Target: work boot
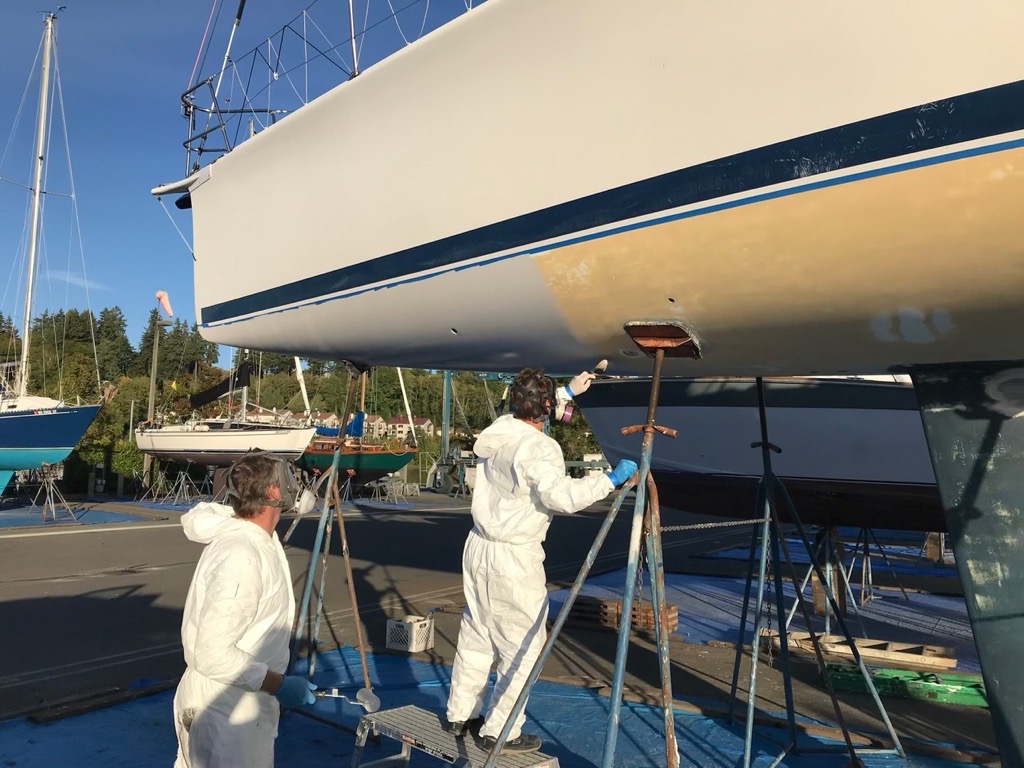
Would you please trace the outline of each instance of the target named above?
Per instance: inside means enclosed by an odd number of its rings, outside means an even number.
[[[482,715],[466,721],[457,721],[453,722],[445,720],[444,730],[452,734],[457,738],[463,738],[468,733],[475,737],[485,722],[485,718]]]
[[[501,751],[503,753],[527,753],[536,752],[540,750],[542,743],[538,736],[522,733],[518,738],[506,741]],[[493,748],[497,741],[496,737],[485,736],[480,739],[480,745],[484,750],[489,751]]]

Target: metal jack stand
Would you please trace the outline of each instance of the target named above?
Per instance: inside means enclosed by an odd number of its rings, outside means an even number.
[[[625,330],[642,351],[654,358],[648,414],[644,425],[623,428],[626,435],[643,430],[642,454],[638,472],[630,543],[603,761],[602,768],[611,768],[614,764],[626,661],[631,627],[632,608],[639,565],[642,533],[646,538],[647,564],[650,571],[655,630],[661,675],[667,767],[678,768],[679,755],[675,737],[672,703],[669,632],[665,624],[664,566],[662,557],[660,513],[656,486],[650,472],[655,432],[674,438],[677,431],[655,424],[663,361],[666,356],[696,358],[700,356],[699,347],[682,326],[672,321],[663,323],[646,321],[626,323]],[[492,768],[509,735],[512,725],[524,708],[526,700],[548,657],[632,483],[630,481],[621,491],[613,504],[553,625],[546,642],[483,768]]]
[[[49,464],[43,463],[39,469],[41,482],[32,503],[33,507],[38,506],[39,497],[43,496],[43,502],[41,514],[41,520],[46,521],[48,514],[56,523],[59,511],[69,516],[73,522],[78,519],[56,484],[63,474],[63,468],[61,464]]]
[[[762,514],[760,527],[756,528],[751,540],[747,577],[727,716],[733,720],[743,643],[749,609],[755,561],[759,563],[757,578],[758,588],[755,601],[750,671],[748,681],[743,768],[750,768],[751,758],[757,674],[768,561],[772,563],[781,660],[785,694],[789,741],[768,768],[778,765],[789,752],[799,753],[796,736],[795,713],[792,689],[787,624],[784,614],[782,576],[782,557],[786,560],[790,577],[796,589],[796,598],[811,639],[821,674],[834,708],[838,723],[842,731],[851,766],[863,766],[856,752],[826,669],[818,637],[814,631],[781,524],[775,497],[781,497],[791,522],[795,525],[810,559],[810,564],[824,586],[829,583],[817,559],[815,552],[785,487],[772,471],[770,453],[782,450],[769,442],[765,410],[763,380],[758,376],[757,385],[761,440],[750,445],[762,449],[763,473],[757,496],[757,508]],[[894,753],[905,758],[905,753],[830,588],[826,588],[825,596],[846,640],[895,748],[871,752]],[[830,748],[803,751],[836,751]]]
[[[299,611],[294,629],[289,669],[293,666],[301,651],[304,631],[313,609],[313,627],[310,634],[307,679],[312,679],[315,669],[321,619],[323,612],[326,584],[326,574],[333,526],[336,519],[353,617],[357,644],[361,662],[364,690],[372,693],[360,616],[356,597],[348,543],[343,517],[343,496],[338,484],[340,451],[337,447],[331,469],[320,478],[313,487],[314,493],[325,485],[324,503],[320,514],[317,531],[311,551],[309,564]],[[312,592],[318,561],[320,565],[319,587],[314,607]],[[297,517],[285,534],[285,542],[289,539],[298,522]],[[348,495],[351,476],[345,482],[345,494]],[[338,725],[341,729],[356,734],[353,729]]]
[[[870,542],[873,541],[889,571],[905,599],[909,601],[909,597],[897,575],[883,547],[879,542],[873,530],[864,525],[859,532],[853,550],[853,555],[845,579],[849,581],[855,566],[858,553],[861,553],[861,582],[860,605],[865,605],[871,600],[875,598],[870,549]],[[864,546],[861,551],[861,542]]]

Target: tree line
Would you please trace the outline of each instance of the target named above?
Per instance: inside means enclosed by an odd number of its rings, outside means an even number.
[[[124,313],[116,306],[102,309],[96,319],[90,311],[70,310],[42,314],[31,322],[31,361],[28,391],[73,403],[103,401],[103,406],[73,454],[84,467],[102,464],[110,471],[130,476],[142,470],[142,457],[131,438],[131,432],[147,415],[153,343],[159,332],[155,414],[163,421],[182,421],[193,415],[188,396],[221,382],[230,373],[218,366],[219,346],[202,338],[196,325],[179,320],[161,328],[159,311],[153,308],[137,346],[129,341]],[[231,365],[235,367],[246,357],[254,374],[247,393],[250,405],[273,411],[289,410],[301,414],[303,407],[293,356],[256,350],[237,351]],[[501,381],[459,371],[452,381],[451,425],[456,437],[467,441],[493,419],[505,386]],[[309,359],[302,361],[311,410],[336,413],[342,420],[350,381],[358,373],[335,361]],[[364,387],[357,382],[351,411],[361,407],[386,419],[407,415],[397,372],[393,367],[369,370]],[[442,426],[443,373],[436,371],[402,369],[411,412]],[[569,461],[598,449],[583,419],[578,415],[570,425],[553,425],[552,434],[561,443]],[[11,318],[0,313],[0,363],[12,363],[20,358],[21,337]],[[196,415],[208,418],[229,415],[226,398],[204,406]],[[0,367],[10,382],[15,366]],[[436,441],[429,441],[422,449],[436,450]],[[75,475],[75,457],[65,467]]]

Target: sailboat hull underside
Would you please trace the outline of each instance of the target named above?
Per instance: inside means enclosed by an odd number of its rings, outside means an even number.
[[[606,357],[619,372],[648,372],[621,326],[632,319],[681,321],[701,343],[702,360],[668,360],[666,374],[683,376],[876,372],[924,363],[1017,358],[1020,350],[1005,329],[1023,324],[1024,249],[1016,223],[1024,193],[1024,69],[1015,30],[1024,26],[1024,7],[1007,0],[983,15],[949,2],[941,12],[925,3],[814,6],[784,17],[776,7],[746,4],[741,15],[726,6],[667,3],[638,9],[611,0],[559,4],[497,1],[478,8],[257,135],[203,171],[192,185],[197,308],[204,337],[222,343],[382,364],[508,371],[530,363],[570,372]],[[764,30],[782,24],[801,45],[780,47]],[[535,41],[534,56],[513,55],[525,38]],[[338,178],[374,179],[373,184],[338,186]],[[612,50],[631,66],[604,67]],[[717,46],[727,37],[734,55],[723,60]]]

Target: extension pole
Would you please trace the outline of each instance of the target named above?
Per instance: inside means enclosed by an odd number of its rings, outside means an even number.
[[[345,569],[357,643],[363,675],[364,687],[372,691],[368,668],[365,643],[362,632],[361,621],[355,589],[349,548],[338,486],[338,469],[340,458],[340,447],[336,449],[332,471],[333,475],[330,481],[330,493],[333,498],[337,513],[336,517],[342,548],[342,553]]]

